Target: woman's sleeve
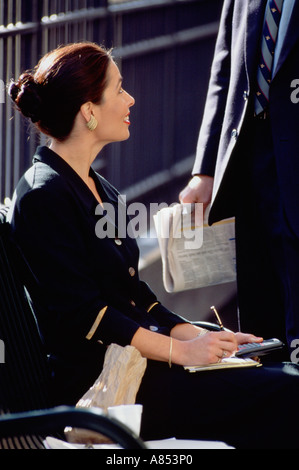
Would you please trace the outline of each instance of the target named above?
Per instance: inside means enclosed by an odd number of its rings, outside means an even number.
[[[162,326],[166,327],[169,331],[178,324],[185,323],[189,323],[188,320],[170,310],[161,303],[146,282],[141,281],[141,293],[143,300],[143,305],[147,312]]]

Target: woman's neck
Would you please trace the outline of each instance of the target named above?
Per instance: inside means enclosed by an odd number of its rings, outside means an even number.
[[[56,153],[68,163],[73,169],[83,180],[88,185],[90,169],[91,165],[99,153],[100,149],[94,151],[86,145],[86,143],[72,141],[62,142],[52,140],[50,145],[50,149]]]
[[[94,157],[92,151],[87,150],[88,145],[83,145],[79,143],[73,144],[70,142],[60,142],[53,140],[50,145],[50,149],[56,153],[68,163],[72,168],[81,178],[89,188],[92,192],[99,203],[102,204],[102,201],[98,192],[94,181],[90,176],[90,168],[92,163],[95,159],[98,153],[95,152]]]

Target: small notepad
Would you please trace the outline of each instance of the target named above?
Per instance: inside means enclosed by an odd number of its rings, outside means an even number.
[[[235,368],[254,367],[258,367],[262,365],[261,363],[249,358],[239,358],[232,356],[233,357],[224,358],[219,362],[205,365],[191,366],[184,366],[184,369],[190,372],[196,372],[212,370]]]

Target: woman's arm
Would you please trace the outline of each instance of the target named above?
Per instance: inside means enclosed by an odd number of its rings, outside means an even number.
[[[215,363],[225,355],[230,357],[237,349],[239,344],[250,342],[258,342],[263,340],[250,334],[234,333],[225,331],[213,332],[208,332],[199,336],[202,329],[190,324],[181,324],[175,326],[171,332],[171,337],[166,336],[147,330],[143,328],[139,328],[133,337],[131,344],[138,349],[143,356],[149,359],[182,365],[197,365]]]
[[[199,334],[208,331],[191,323],[183,323],[175,326],[171,331],[171,336],[178,339],[182,340],[186,340],[193,339],[199,335]],[[243,333],[238,331],[237,333],[233,333],[235,337],[238,344],[244,344],[250,342],[259,342],[263,341],[263,337],[258,337],[252,334]]]
[[[143,328],[139,328],[133,337],[131,345],[137,348],[143,356],[149,359],[182,365],[196,365],[216,362],[223,357],[224,350],[227,355],[231,355],[237,348],[237,342],[234,334],[229,332],[210,332],[200,336],[195,336],[194,338],[182,340],[175,337],[170,337],[147,330]]]

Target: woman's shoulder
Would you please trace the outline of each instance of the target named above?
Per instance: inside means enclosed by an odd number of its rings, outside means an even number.
[[[65,182],[61,175],[48,165],[42,162],[35,162],[24,174],[15,188],[13,200],[15,209],[26,217],[37,215],[39,213],[55,214],[55,218],[64,213],[72,211],[72,195],[68,186]]]
[[[18,198],[19,199],[30,196],[31,197],[38,198],[43,196],[44,194],[46,198],[49,193],[53,195],[63,192],[64,194],[66,191],[66,186],[63,181],[59,174],[49,167],[42,162],[38,162],[28,169],[25,173],[21,178],[17,186],[15,191]]]
[[[29,193],[40,194],[45,194],[50,193],[54,196],[61,193],[66,194],[68,191],[67,181],[74,172],[63,160],[50,149],[44,146],[42,146],[37,148],[32,161],[32,165],[25,173],[20,180],[16,189],[18,193],[18,196],[24,195]]]

